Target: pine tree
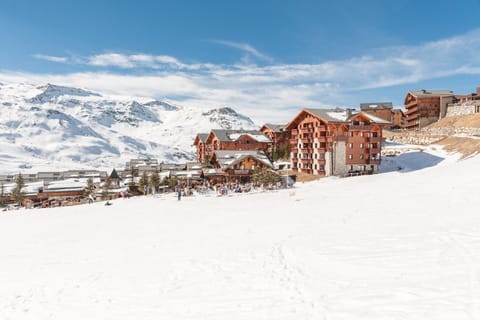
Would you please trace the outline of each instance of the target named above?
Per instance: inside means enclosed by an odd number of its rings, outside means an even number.
[[[104,200],[108,199],[109,194],[109,190],[111,186],[111,180],[109,176],[107,176],[103,185],[102,196],[102,197]]]
[[[96,187],[95,186],[92,178],[88,178],[87,183],[87,185],[84,190],[84,196],[87,197],[91,194],[94,195]]]
[[[16,185],[13,191],[12,192],[12,196],[16,203],[17,202],[20,206],[24,198],[24,194],[22,191],[22,190],[25,186],[24,180],[22,175],[19,173],[16,178]]]
[[[146,172],[143,172],[142,176],[139,181],[139,191],[143,193],[144,193],[145,196],[148,192],[148,188],[149,182],[148,176]],[[144,191],[147,190],[146,192]]]
[[[160,178],[158,172],[154,171],[150,177],[150,181],[149,185],[154,188],[155,188],[155,191],[157,191],[160,185]]]

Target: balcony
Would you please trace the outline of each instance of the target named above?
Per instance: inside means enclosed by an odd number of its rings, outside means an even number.
[[[313,149],[311,148],[304,148],[300,149],[301,154],[302,153],[306,153],[309,154],[313,153]]]
[[[348,140],[348,136],[336,136],[332,138],[336,139],[334,140],[337,141],[346,141]]]
[[[298,142],[298,138],[293,138],[289,140],[290,142],[290,144],[296,145]]]
[[[298,158],[291,158],[291,162],[294,163],[298,163]]]
[[[319,125],[321,126],[316,127],[317,131],[326,131],[327,129],[328,128],[324,125]]]
[[[373,164],[380,165],[380,161],[382,160],[378,159],[370,159],[369,162],[369,164]]]
[[[310,137],[308,138],[304,138],[300,139],[302,143],[312,143],[313,141],[314,140]]]
[[[418,107],[416,106],[408,109],[407,110],[405,114],[408,115],[414,113],[418,111]]]
[[[313,163],[313,159],[309,158],[302,158],[301,161],[301,163],[306,164],[311,164]]]
[[[367,141],[373,143],[378,143],[382,142],[382,137],[378,137],[378,136],[376,137],[371,137],[367,138]]]
[[[300,128],[299,131],[301,134],[309,133],[313,133],[314,129],[312,128]]]
[[[298,148],[296,147],[292,147],[290,151],[294,153],[298,153]]]
[[[328,150],[324,147],[320,148],[316,148],[315,150],[320,153],[324,153]]]
[[[367,125],[350,125],[349,128],[350,130],[361,131],[371,131],[372,127],[373,126]]]
[[[234,171],[233,169],[233,174],[236,175],[246,175],[250,174],[250,170],[239,169],[235,169]]]
[[[380,153],[380,148],[370,148],[369,150],[370,154],[376,154]]]
[[[325,165],[326,164],[326,160],[324,159],[315,159],[316,163],[320,164],[321,165]]]
[[[294,136],[296,136],[298,134],[298,130],[296,129],[292,129],[291,131],[291,135]]]

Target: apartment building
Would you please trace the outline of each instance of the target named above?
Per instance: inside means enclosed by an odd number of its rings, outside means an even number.
[[[391,122],[364,112],[355,112],[350,109],[304,109],[285,127],[291,134],[290,145],[291,150],[290,157],[294,171],[310,174],[328,176],[332,175],[345,176],[357,174],[368,174],[377,172],[381,157],[382,128],[391,125]]]

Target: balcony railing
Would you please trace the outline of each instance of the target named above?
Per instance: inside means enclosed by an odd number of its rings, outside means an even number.
[[[379,165],[381,160],[379,159],[369,159],[369,163],[371,164],[375,164]]]
[[[233,169],[233,174],[238,175],[248,175],[250,172],[250,170],[239,169],[235,169],[234,171]]]
[[[313,159],[309,158],[302,158],[301,161],[303,164],[311,164],[313,163]]]
[[[303,138],[301,139],[300,139],[302,143],[312,143],[313,141],[313,139],[311,138]]]
[[[298,130],[296,129],[292,129],[291,132],[292,137],[293,135],[297,135],[298,134]]]
[[[314,129],[312,128],[300,128],[299,131],[301,133],[313,133]]]
[[[304,148],[300,149],[301,153],[306,153],[310,154],[313,153],[313,149],[311,148]]]
[[[365,131],[370,131],[372,128],[372,126],[368,125],[351,125],[349,126],[350,130]]]
[[[380,148],[370,148],[369,151],[371,154],[376,154],[380,153]]]

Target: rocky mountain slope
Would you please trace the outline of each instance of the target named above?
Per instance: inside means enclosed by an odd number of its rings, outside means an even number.
[[[28,84],[0,84],[0,172],[17,172],[30,167],[32,171],[73,168],[102,168],[123,167],[125,162],[132,158],[145,157],[155,158],[167,162],[176,162],[192,160],[194,156],[192,144],[195,134],[199,132],[207,132],[214,128],[235,129],[253,129],[258,127],[252,120],[230,108],[199,109],[169,104],[168,102],[143,98],[113,97],[80,89],[49,84],[40,86],[35,86]]]

